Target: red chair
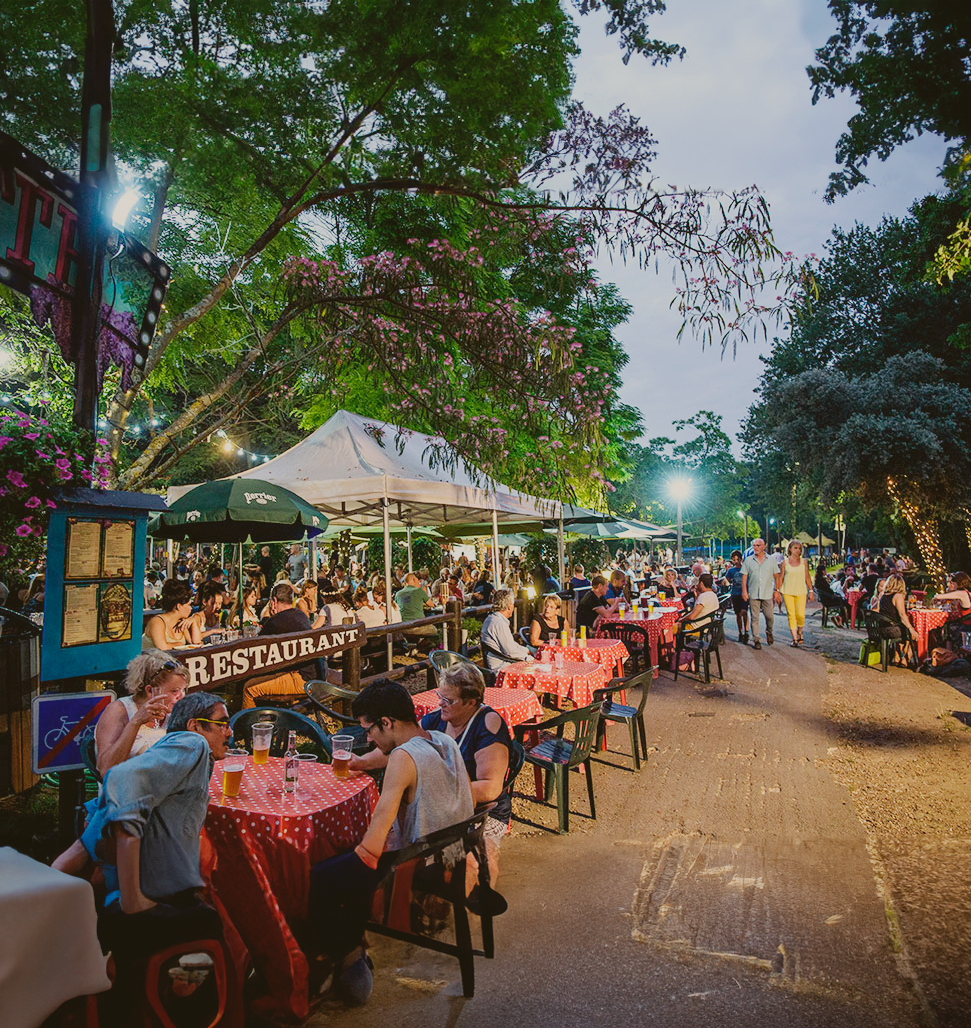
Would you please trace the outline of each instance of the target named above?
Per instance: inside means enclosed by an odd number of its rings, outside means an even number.
[[[217,993],[217,1007],[215,1016],[205,1028],[215,1028],[219,1026],[242,1025],[241,1002],[230,1002],[240,998],[236,996],[230,997],[230,982],[232,975],[223,944],[220,940],[206,939],[181,943],[156,952],[149,957],[146,966],[145,987],[147,1006],[146,1025],[156,1025],[162,1028],[181,1028],[171,1018],[163,1003],[159,990],[159,980],[166,963],[189,953],[203,952],[210,956],[213,962],[212,972],[214,976]],[[226,1017],[227,1009],[234,1011],[232,1019]]]

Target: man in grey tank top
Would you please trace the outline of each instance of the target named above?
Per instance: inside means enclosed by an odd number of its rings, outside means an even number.
[[[365,954],[363,935],[375,888],[386,873],[395,849],[405,847],[423,836],[471,817],[474,810],[470,783],[458,745],[444,733],[424,731],[418,723],[410,694],[399,683],[384,679],[368,685],[353,699],[352,710],[380,754],[387,762],[380,798],[362,842],[352,851],[314,865],[311,872],[308,920],[316,931],[320,948],[333,960],[335,982],[342,997],[353,1006],[366,1003],[373,987],[369,958]],[[368,757],[352,759],[351,769],[367,769]]]

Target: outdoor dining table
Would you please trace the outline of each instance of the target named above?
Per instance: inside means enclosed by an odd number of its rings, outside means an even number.
[[[563,653],[564,660],[574,662],[591,662],[603,665],[606,673],[613,667],[618,677],[624,677],[624,663],[630,654],[620,640],[605,638],[591,638],[586,640],[574,640],[564,648],[556,643],[542,644],[537,653],[537,659],[550,662],[556,653]]]
[[[346,781],[335,778],[331,765],[308,762],[302,764],[295,794],[283,794],[284,759],[272,757],[264,765],[255,765],[250,756],[247,760],[238,797],[228,799],[222,795],[222,765],[217,762],[209,784],[209,803],[205,831],[216,857],[208,878],[219,912],[228,919],[266,980],[275,1009],[302,1019],[308,1014],[308,963],[293,933],[304,928],[308,901],[310,869],[315,863],[357,846],[365,833],[378,798],[377,784],[369,774],[351,772]]]
[[[7,846],[0,849],[0,922],[6,929],[0,936],[0,1025],[11,1028],[38,1028],[64,1001],[105,991],[111,986],[105,970],[107,961],[98,942],[96,908],[91,885],[86,880],[61,873]]]
[[[652,666],[659,667],[660,641],[673,642],[673,627],[681,613],[681,609],[673,605],[654,606],[653,612],[634,618],[629,615],[620,620],[618,613],[601,615],[596,624],[595,634],[599,639],[605,635],[603,625],[611,623],[628,623],[644,629],[648,635]]]
[[[529,690],[488,687],[484,690],[484,704],[495,710],[506,723],[511,732],[513,726],[543,717],[544,711],[535,693]],[[439,708],[439,697],[436,689],[412,695],[416,713],[419,720],[427,714]]]
[[[864,594],[863,590],[859,589],[851,589],[846,591],[845,597],[850,606],[851,616],[850,624],[851,628],[855,629],[859,605]]]
[[[945,624],[950,618],[950,612],[932,608],[917,607],[908,611],[908,615],[917,633],[917,639],[916,646],[918,659],[922,660],[927,657],[928,647],[928,636],[930,631]]]
[[[565,661],[562,667],[558,667],[523,661],[505,666],[497,673],[497,687],[501,689],[529,689],[536,693],[546,693],[570,699],[577,708],[593,703],[593,690],[604,687],[606,678],[603,666],[592,662]]]

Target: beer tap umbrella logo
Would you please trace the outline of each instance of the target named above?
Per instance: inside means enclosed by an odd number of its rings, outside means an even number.
[[[203,484],[189,491],[149,523],[148,533],[155,538],[168,538],[196,543],[277,542],[299,540],[306,535],[311,538],[323,532],[328,526],[328,520],[322,513],[295,493],[278,485],[256,479],[223,479]]]

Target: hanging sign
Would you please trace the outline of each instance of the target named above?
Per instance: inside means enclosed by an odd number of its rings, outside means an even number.
[[[47,164],[6,134],[0,131],[0,282],[28,296],[34,321],[41,327],[49,323],[65,359],[73,361],[72,344],[73,298],[80,258],[78,228],[80,199],[85,186]],[[126,379],[133,365],[143,367],[153,337],[170,275],[168,266],[129,234],[115,231],[109,239],[104,269],[99,339],[99,348],[121,366]]]

